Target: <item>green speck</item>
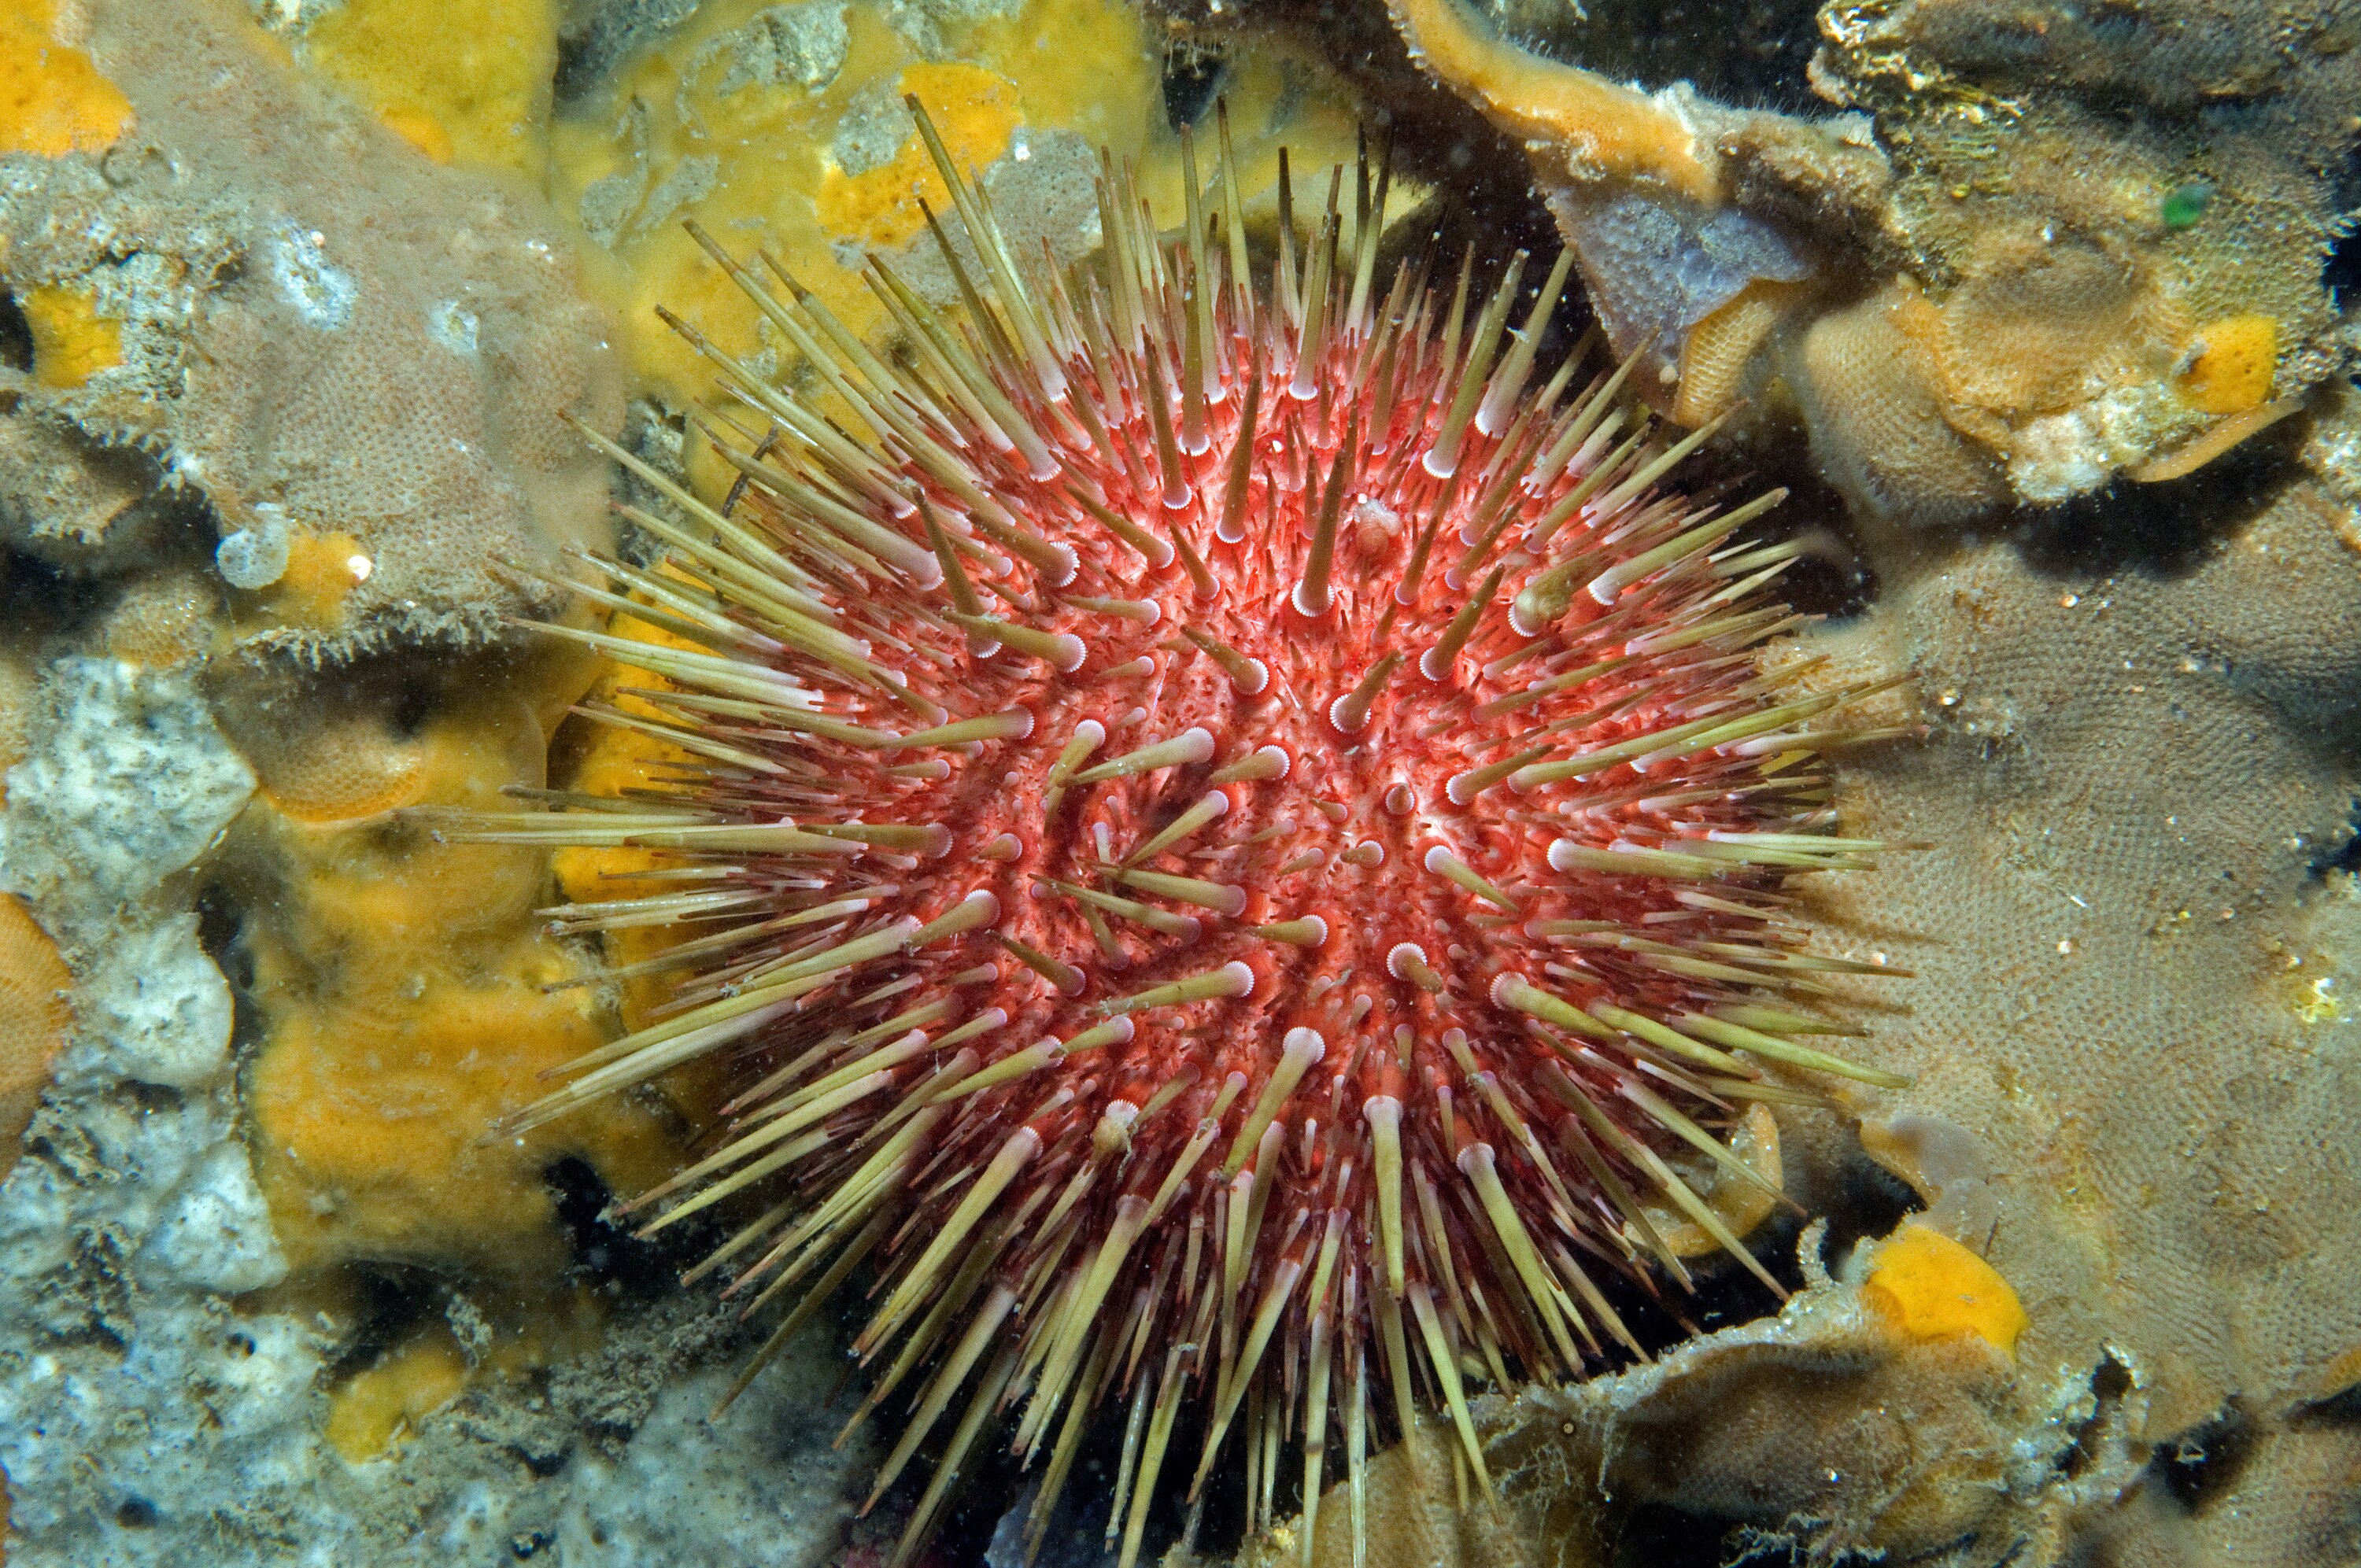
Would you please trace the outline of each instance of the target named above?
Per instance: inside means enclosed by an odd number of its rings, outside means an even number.
[[[2210,203],[2215,191],[2211,182],[2200,180],[2181,184],[2168,193],[2161,202],[2160,215],[2164,227],[2171,233],[2185,230],[2198,222]]]

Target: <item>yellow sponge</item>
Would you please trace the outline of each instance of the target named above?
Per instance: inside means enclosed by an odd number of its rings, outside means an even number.
[[[1899,1334],[1914,1341],[1932,1341],[1971,1332],[2009,1354],[2028,1320],[2010,1284],[1982,1258],[1958,1242],[1927,1226],[1909,1223],[1878,1249],[1873,1268],[1862,1288],[1862,1299]]]
[[[457,1397],[466,1386],[467,1370],[456,1345],[445,1334],[409,1343],[346,1381],[332,1398],[325,1431],[331,1445],[348,1462],[360,1463],[382,1456],[392,1448],[405,1429]]]
[[[551,80],[556,65],[558,8],[551,0],[351,0],[324,14],[303,35],[303,63],[337,82],[376,113],[382,124],[437,162],[508,168],[537,179],[545,161]]]
[[[65,999],[71,980],[53,944],[20,901],[0,893],[0,1174],[15,1163],[17,1138],[30,1121],[71,1025],[71,1011]]]
[[[2276,369],[2278,323],[2268,315],[2247,313],[2226,318],[2205,325],[2197,334],[2204,345],[2180,379],[2180,390],[2196,408],[2212,414],[2234,414],[2256,408],[2269,399]]]
[[[80,388],[97,373],[122,363],[120,323],[99,314],[93,293],[85,288],[36,287],[26,291],[19,302],[33,340],[34,375],[43,385],[65,390]]]
[[[819,222],[829,233],[880,249],[898,248],[924,231],[923,202],[939,212],[948,209],[951,198],[921,138],[913,136],[883,165],[851,176],[831,166],[824,174],[815,205]],[[983,170],[1005,153],[1021,118],[1015,82],[976,65],[955,61],[915,63],[902,71],[896,87],[924,103],[956,167]]]
[[[88,54],[57,37],[52,0],[16,0],[0,10],[0,154],[18,152],[51,157],[104,151],[122,135],[134,118],[129,100],[97,68]]]

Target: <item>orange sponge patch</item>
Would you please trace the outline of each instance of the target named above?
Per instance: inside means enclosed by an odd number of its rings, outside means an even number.
[[[564,1154],[587,1151],[611,1178],[653,1179],[670,1156],[653,1119],[627,1106],[540,1130],[522,1139],[482,1141],[495,1118],[544,1091],[539,1075],[598,1047],[605,1039],[577,991],[544,995],[536,981],[568,977],[554,952],[540,970],[468,978],[419,973],[376,994],[344,994],[282,1017],[253,1077],[253,1101],[278,1231],[291,1256],[463,1257],[495,1270],[560,1264],[543,1168]]]
[[[1898,1335],[1916,1341],[1932,1341],[1971,1333],[2009,1354],[2028,1321],[2018,1298],[2006,1280],[1978,1255],[1956,1241],[1928,1227],[1907,1223],[1879,1248],[1872,1272],[1861,1288],[1864,1300]]]
[[[255,940],[258,992],[274,1000],[269,1031],[250,1073],[258,1168],[281,1242],[298,1269],[354,1258],[464,1261],[502,1277],[542,1275],[565,1261],[543,1170],[559,1157],[579,1155],[620,1189],[648,1185],[668,1168],[674,1153],[660,1113],[628,1102],[607,1104],[516,1139],[486,1139],[493,1120],[546,1090],[543,1076],[605,1041],[590,987],[546,988],[580,978],[580,959],[542,933],[535,909],[547,896],[545,859],[529,847],[441,843],[421,824],[373,815],[399,802],[497,807],[503,785],[540,784],[544,743],[537,716],[517,697],[433,723],[412,740],[329,728],[351,743],[343,766],[264,766],[267,821],[281,875],[272,930]]]
[[[88,54],[56,37],[55,8],[50,0],[15,0],[0,11],[0,153],[27,153],[49,157],[104,151],[119,138],[134,119],[129,100],[97,68]]]
[[[430,1322],[333,1387],[324,1430],[331,1445],[349,1463],[361,1464],[388,1455],[418,1429],[422,1421],[459,1397],[471,1385],[528,1376],[559,1359],[579,1355],[598,1346],[605,1311],[592,1289],[580,1284],[544,1293],[520,1316],[515,1303],[491,1299],[496,1312],[519,1321],[500,1325],[482,1321],[480,1336],[463,1350],[448,1321]]]
[[[406,1428],[456,1398],[466,1386],[467,1371],[463,1356],[446,1333],[412,1343],[390,1354],[375,1365],[350,1377],[333,1398],[324,1429],[329,1442],[347,1462],[360,1463],[379,1457],[390,1450]]]
[[[550,82],[556,67],[557,8],[551,0],[349,0],[321,16],[304,34],[303,61],[346,88],[394,132],[436,160],[503,167],[536,176],[544,161]]]
[[[313,743],[268,759],[260,784],[265,799],[293,821],[316,825],[354,822],[372,818],[422,800],[431,778],[427,743],[421,740],[404,740],[391,735],[371,717],[355,715],[331,721]]]
[[[436,163],[448,164],[456,155],[455,142],[440,122],[424,111],[407,104],[395,104],[379,109],[379,117],[388,128]]]
[[[103,645],[109,655],[149,669],[167,669],[205,652],[213,641],[220,597],[216,585],[191,571],[166,571],[135,580],[125,587],[102,626]]]
[[[832,167],[826,172],[815,203],[818,221],[832,234],[889,251],[906,245],[926,228],[921,202],[939,212],[949,210],[950,197],[921,138],[914,133],[888,162],[852,176]],[[917,96],[935,123],[956,168],[983,170],[1005,154],[1020,118],[1016,84],[988,70],[961,62],[915,63],[899,73],[898,92]]]
[[[2203,346],[2179,380],[2180,389],[2193,406],[2209,414],[2235,414],[2257,408],[2268,399],[2274,380],[2278,346],[2278,323],[2271,316],[2250,313],[2223,319],[2201,328],[2196,337]]]
[[[55,947],[21,902],[11,895],[0,894],[0,1170],[14,1162],[16,1143],[37,1107],[56,1056],[64,1044],[71,1017],[66,996],[71,980]]]
[[[585,741],[566,770],[567,787],[591,794],[620,795],[698,759],[691,751],[655,734],[604,724],[584,724]],[[559,890],[577,903],[616,896],[625,883],[664,863],[663,856],[639,849],[566,847],[556,851],[552,865]],[[589,694],[595,701],[637,718],[664,720],[673,717],[633,692],[671,690],[672,683],[657,675],[606,663]],[[626,968],[658,957],[683,938],[677,927],[658,926],[608,932],[605,942],[613,963]],[[625,1027],[635,1030],[651,1021],[651,1010],[671,995],[672,977],[659,970],[630,974],[620,982],[620,1009]],[[668,647],[693,648],[693,644],[663,629],[625,615],[617,615],[609,629],[614,634]]]
[[[36,380],[53,389],[71,389],[83,386],[93,375],[122,364],[121,323],[99,313],[90,290],[63,287],[37,287],[25,291],[19,302],[33,341],[33,370]]]
[[[316,629],[333,628],[341,620],[345,600],[373,568],[373,562],[356,537],[346,532],[315,533],[294,530],[290,533],[288,564],[283,576],[268,590],[271,609],[288,623]]]
[[[2361,1384],[2361,1346],[2355,1346],[2340,1354],[2330,1361],[2317,1385],[2320,1398],[2331,1398]]]

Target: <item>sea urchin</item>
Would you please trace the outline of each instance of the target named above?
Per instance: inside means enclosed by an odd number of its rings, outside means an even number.
[[[1191,196],[1180,236],[1161,238],[1124,169],[1104,166],[1100,255],[1066,271],[1012,254],[980,188],[955,172],[913,101],[957,212],[936,234],[964,312],[951,323],[880,258],[866,268],[906,351],[889,365],[766,256],[767,277],[698,236],[803,358],[811,395],[790,391],[675,323],[718,369],[732,401],[704,431],[743,478],[716,508],[600,439],[677,511],[627,514],[669,550],[653,568],[598,561],[642,637],[556,629],[651,677],[609,720],[662,736],[686,760],[636,799],[553,796],[551,811],[444,821],[455,835],[658,850],[652,891],[568,912],[577,929],[676,922],[683,939],[654,961],[686,974],[662,1018],[583,1059],[512,1131],[717,1051],[751,1065],[708,1155],[633,1204],[656,1231],[752,1188],[774,1199],[711,1257],[756,1304],[808,1285],[774,1344],[864,1264],[873,1305],[855,1348],[876,1374],[856,1420],[906,1387],[913,1408],[876,1484],[881,1493],[949,1416],[953,1428],[903,1542],[923,1541],[958,1469],[1005,1411],[1018,1453],[1047,1458],[1036,1540],[1096,1408],[1128,1409],[1110,1522],[1129,1568],[1181,1408],[1201,1407],[1194,1496],[1233,1430],[1246,1446],[1251,1519],[1268,1516],[1280,1450],[1300,1441],[1309,1515],[1333,1431],[1345,1447],[1356,1524],[1372,1428],[1447,1409],[1484,1486],[1462,1375],[1565,1374],[1637,1343],[1601,1282],[1687,1279],[1668,1216],[1771,1279],[1680,1168],[1765,1182],[1716,1135],[1751,1104],[1814,1101],[1789,1069],[1884,1080],[1798,1040],[1832,1028],[1793,1000],[1816,966],[1780,918],[1787,876],[1858,863],[1876,844],[1836,838],[1809,761],[1852,691],[1804,692],[1762,672],[1751,649],[1796,619],[1763,594],[1794,553],[1737,539],[1776,496],[1722,511],[1655,487],[1697,439],[1663,445],[1607,372],[1569,400],[1574,362],[1531,390],[1537,344],[1567,276],[1562,257],[1515,331],[1516,269],[1486,303],[1407,266],[1372,300],[1387,180],[1360,168],[1347,232],[1337,173],[1307,245],[1281,186],[1268,291],[1257,291],[1232,158]]]

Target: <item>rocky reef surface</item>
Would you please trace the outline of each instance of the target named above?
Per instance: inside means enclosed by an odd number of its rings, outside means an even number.
[[[0,187],[0,237],[13,290],[49,316],[10,391],[0,536],[33,558],[80,575],[130,576],[159,554],[177,506],[203,504],[221,535],[214,564],[240,634],[309,657],[341,657],[380,643],[480,642],[506,614],[546,612],[555,601],[493,574],[495,557],[547,560],[563,543],[603,537],[599,474],[559,422],[561,412],[611,425],[621,406],[601,314],[580,292],[563,238],[490,178],[437,168],[396,135],[260,54],[232,15],[196,8],[169,26],[151,7],[95,5],[79,16],[86,49],[121,94],[128,121],[104,157],[13,155]]]
[[[1823,948],[1915,971],[1854,995],[1859,1056],[1915,1081],[1778,1119],[1784,1186],[1828,1226],[1763,1233],[1797,1295],[1780,1313],[1713,1294],[1693,1343],[1579,1387],[1494,1393],[1478,1409],[1504,1505],[1460,1510],[1448,1453],[1418,1441],[1381,1461],[1370,1507],[1378,1563],[1832,1561],[2165,1568],[2361,1563],[2361,1192],[2354,804],[2361,781],[2361,435],[2345,233],[2361,55],[2349,6],[2197,0],[2112,9],[1961,0],[1469,5],[1084,0],[36,0],[0,28],[0,1097],[27,1124],[0,1195],[0,1446],[11,1563],[817,1563],[840,1550],[871,1455],[813,1413],[839,1376],[837,1327],[816,1323],[722,1422],[706,1419],[751,1343],[734,1317],[602,1213],[676,1155],[704,1103],[689,1084],[514,1145],[478,1137],[548,1068],[625,1026],[654,1000],[550,923],[551,872],[530,854],[434,844],[397,814],[645,766],[566,721],[613,674],[537,648],[510,620],[589,614],[551,584],[569,543],[607,538],[606,478],[559,422],[576,415],[671,473],[719,488],[687,426],[710,378],[650,306],[691,315],[726,353],[793,376],[794,348],[728,287],[677,221],[767,243],[858,331],[881,326],[858,283],[865,248],[949,304],[909,186],[922,158],[899,95],[917,93],[1026,240],[1069,260],[1094,247],[1096,148],[1111,143],[1161,208],[1180,199],[1178,127],[1227,97],[1250,187],[1348,157],[1363,119],[1392,135],[1401,237],[1576,250],[1587,303],[1661,419],[1717,431],[1708,477],[1795,482],[1789,525],[1822,542],[1825,624],[1782,651],[1831,675],[1910,674],[1888,718],[1919,738],[1855,753],[1835,781],[1850,825],[1927,845],[1815,896]],[[1344,1498],[1323,1507],[1316,1555],[1345,1563]],[[1275,1563],[1301,1546],[1281,1531],[1240,1552]],[[1097,1521],[1076,1518],[1071,1561],[1093,1560]],[[611,868],[559,865],[560,892]]]
[[[340,1453],[335,1368],[351,1338],[333,1316],[269,1297],[291,1274],[248,1150],[255,1128],[242,1103],[232,987],[206,947],[193,872],[247,806],[257,781],[186,674],[148,672],[113,659],[66,656],[49,667],[0,817],[0,889],[22,897],[58,943],[72,978],[72,1035],[0,1194],[0,1462],[9,1484],[8,1563],[23,1565],[495,1562],[554,1544],[580,1563],[815,1562],[837,1538],[836,1476],[851,1460],[817,1441],[790,1389],[826,1374],[827,1346],[816,1341],[728,1427],[704,1420],[728,1375],[730,1326],[702,1301],[679,1298],[512,1398],[466,1398],[410,1412],[421,1440],[394,1460],[355,1465]],[[440,1302],[456,1337],[479,1359],[498,1353],[493,1329],[456,1290]],[[347,1430],[360,1403],[346,1387],[341,1403]]]

